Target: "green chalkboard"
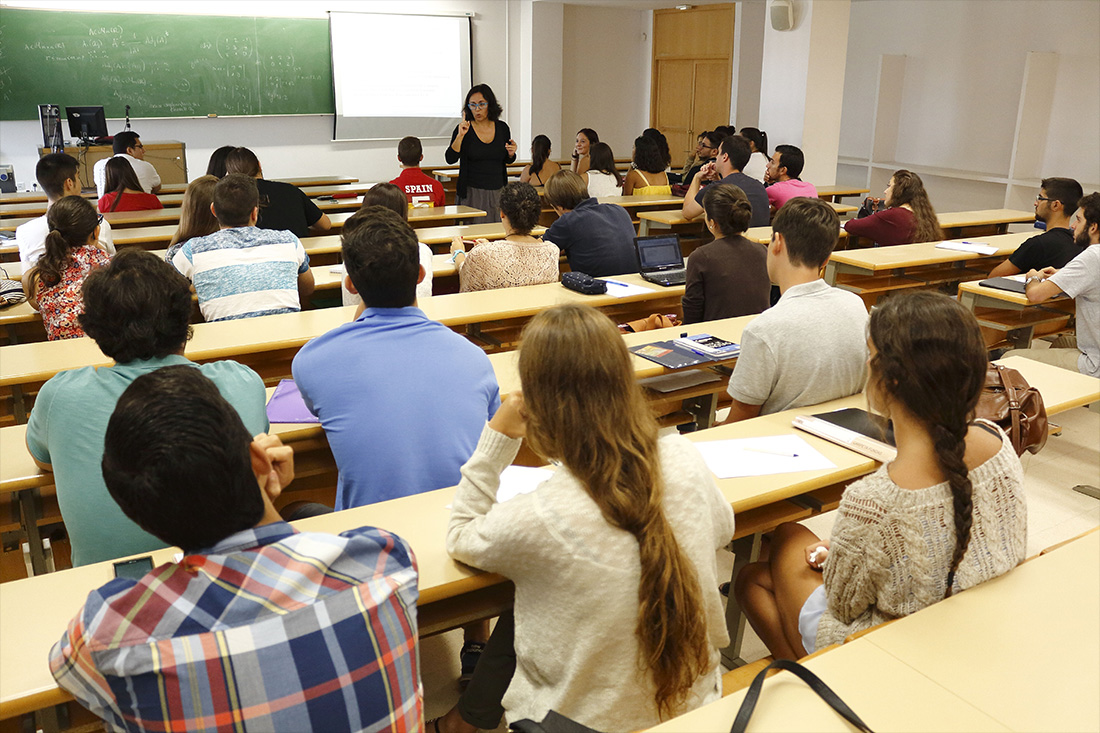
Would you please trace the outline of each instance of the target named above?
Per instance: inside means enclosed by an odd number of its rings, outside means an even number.
[[[132,117],[175,117],[220,115],[330,114],[334,112],[328,19],[278,18],[67,12],[4,8],[0,12],[0,120],[37,120],[39,104],[52,103],[62,106],[104,105],[107,117],[122,118],[129,103]]]

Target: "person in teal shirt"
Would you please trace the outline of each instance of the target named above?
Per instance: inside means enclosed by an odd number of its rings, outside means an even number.
[[[101,472],[105,429],[119,397],[137,377],[168,365],[191,365],[215,383],[222,395],[237,411],[251,434],[266,432],[269,426],[265,410],[266,395],[262,379],[251,369],[230,360],[195,365],[182,355],[192,332],[189,322],[192,305],[189,283],[169,265],[151,253],[136,248],[120,251],[108,266],[92,271],[83,285],[85,313],[78,317],[83,330],[115,364],[109,367],[87,367],[59,373],[44,384],[35,401],[27,426],[27,446],[37,465],[54,473],[58,502],[71,543],[74,567],[165,547],[164,543],[127,518],[107,491]]]

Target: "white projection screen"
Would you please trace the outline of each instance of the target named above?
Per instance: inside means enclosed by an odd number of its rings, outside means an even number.
[[[459,120],[463,99],[471,84],[470,18],[466,16],[437,16],[333,12],[329,13],[335,107],[334,140],[396,139],[409,135],[425,138],[449,137]]]

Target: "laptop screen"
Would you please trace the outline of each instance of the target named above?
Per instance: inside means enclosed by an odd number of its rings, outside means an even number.
[[[683,259],[678,235],[674,234],[643,237],[637,237],[635,240],[641,272],[648,272],[662,269],[683,267]]]

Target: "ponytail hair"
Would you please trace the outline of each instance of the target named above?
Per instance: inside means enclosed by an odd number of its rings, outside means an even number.
[[[569,304],[541,312],[524,329],[519,359],[519,370],[528,417],[527,438],[532,448],[543,457],[559,460],[584,487],[609,525],[629,532],[638,540],[641,574],[638,591],[639,609],[635,628],[643,667],[652,674],[659,714],[679,713],[693,685],[711,664],[701,587],[693,564],[683,555],[663,509],[663,484],[658,456],[658,427],[634,375],[625,345],[610,319],[589,306]]]
[[[79,196],[67,196],[60,199],[50,206],[47,215],[47,220],[49,231],[45,241],[45,251],[36,263],[36,276],[43,286],[51,287],[59,283],[63,272],[71,260],[71,250],[87,244],[99,223],[100,217],[95,208],[89,201]]]
[[[972,313],[952,298],[929,290],[896,295],[882,302],[871,314],[869,329],[871,342],[876,351],[870,362],[870,390],[876,390],[903,405],[926,429],[933,442],[939,467],[948,481],[952,495],[956,542],[946,580],[946,595],[950,596],[957,571],[968,547],[972,522],[972,486],[964,460],[966,434],[985,381],[987,354],[978,324]]]
[[[745,127],[740,130],[739,134],[752,142],[753,145],[757,151],[768,157],[768,142],[766,132],[754,127]]]
[[[895,172],[892,177],[893,188],[887,205],[893,207],[908,204],[914,213],[916,225],[912,242],[916,243],[943,240],[945,236],[919,175],[910,171],[902,169]]]
[[[529,171],[531,176],[540,173],[551,152],[551,141],[547,136],[539,134],[533,138],[531,148],[532,160]]]

